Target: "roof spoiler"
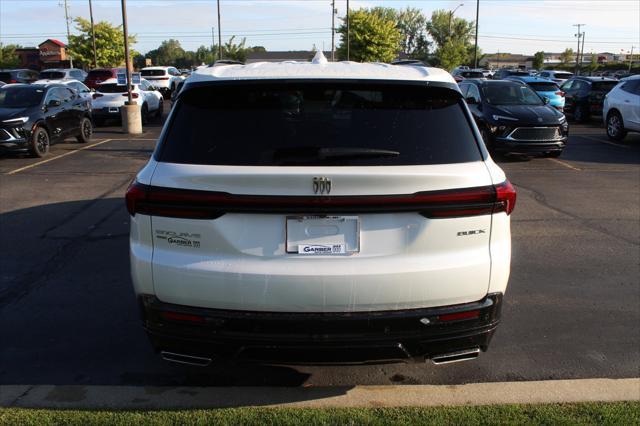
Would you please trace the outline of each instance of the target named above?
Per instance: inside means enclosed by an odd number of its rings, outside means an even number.
[[[415,59],[403,59],[399,60],[395,60],[391,62],[391,65],[402,65],[417,66],[422,66],[427,67],[431,66],[427,63],[423,61]]]

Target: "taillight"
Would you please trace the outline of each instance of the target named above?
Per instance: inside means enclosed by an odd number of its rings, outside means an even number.
[[[139,98],[139,94],[137,93],[132,93],[131,95],[133,99],[135,99]],[[123,93],[122,96],[127,97],[128,97],[128,93]]]
[[[18,83],[18,81],[14,79],[12,79],[8,81],[8,84],[11,84]]]
[[[565,96],[565,92],[561,91],[559,91],[555,92],[555,95],[558,95],[563,97]]]
[[[185,322],[200,323],[205,323],[205,318],[201,316],[197,315],[180,313],[178,312],[165,311],[161,312],[161,316],[165,319],[175,321]]]
[[[471,319],[475,319],[480,317],[480,310],[473,310],[471,311],[466,311],[454,313],[439,315],[437,317],[438,320],[443,322],[450,321],[466,320]]]
[[[126,194],[126,202],[129,213],[133,216],[137,213],[154,216],[200,219],[215,219],[229,212],[260,213],[364,213],[417,212],[428,218],[447,218],[483,215],[501,212],[511,213],[515,207],[516,193],[512,185],[507,180],[500,185],[439,191],[422,192],[408,195],[344,196],[273,196],[237,195],[221,192],[200,191],[148,186],[136,182],[131,185]]]
[[[92,96],[93,99],[96,99],[103,96],[103,94],[99,93],[94,93]]]

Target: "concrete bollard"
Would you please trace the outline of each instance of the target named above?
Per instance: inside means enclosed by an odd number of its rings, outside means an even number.
[[[124,133],[133,134],[142,134],[142,124],[141,109],[139,105],[135,104],[128,105],[125,101],[125,104],[121,108],[122,128]]]

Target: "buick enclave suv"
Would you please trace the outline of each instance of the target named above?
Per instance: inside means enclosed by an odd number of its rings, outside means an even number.
[[[517,195],[501,169],[491,160],[455,81],[443,70],[412,65],[328,63],[322,56],[309,63],[265,63],[246,65],[215,65],[195,71],[183,86],[151,159],[127,191],[126,202],[131,218],[130,249],[132,277],[145,328],[156,350],[167,360],[204,366],[219,358],[298,363],[350,363],[422,360],[444,363],[474,358],[487,348],[497,326],[510,268],[510,217]]]

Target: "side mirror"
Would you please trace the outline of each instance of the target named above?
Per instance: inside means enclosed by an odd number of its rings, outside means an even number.
[[[52,99],[47,103],[47,107],[57,107],[61,105],[61,101],[60,100]]]
[[[543,96],[543,100],[544,104],[548,105],[550,102],[550,98],[549,98],[545,96],[544,98]]]
[[[473,104],[478,104],[477,99],[472,96],[470,96],[465,99],[467,103],[468,104],[472,105]]]

